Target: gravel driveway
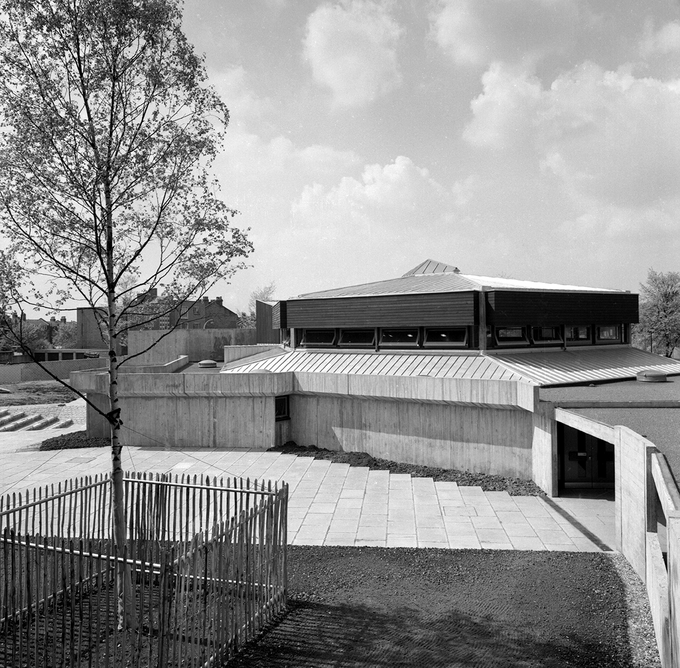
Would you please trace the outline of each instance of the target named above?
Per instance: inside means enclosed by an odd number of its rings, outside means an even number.
[[[290,612],[275,626],[229,665],[241,668],[379,667],[383,666],[549,668],[652,668],[660,666],[647,606],[639,607],[644,598],[642,585],[621,556],[611,554],[460,550],[303,547],[290,547],[289,566]]]

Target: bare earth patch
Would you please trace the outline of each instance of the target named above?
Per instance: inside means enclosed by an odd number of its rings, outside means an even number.
[[[289,546],[289,613],[229,665],[242,668],[378,667],[382,666],[562,668],[653,668],[660,665],[647,609],[644,633],[630,637],[627,603],[627,588],[642,585],[627,564],[614,564],[620,555],[589,553],[450,550],[398,548]]]
[[[10,393],[0,392],[0,407],[42,404],[55,404],[68,403],[78,398],[78,395],[64,386],[60,382],[49,380],[51,381],[38,381],[15,384],[3,384],[0,387]]]

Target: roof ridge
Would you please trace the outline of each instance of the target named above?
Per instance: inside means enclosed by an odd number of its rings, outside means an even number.
[[[401,276],[402,278],[410,276],[445,273],[460,273],[458,267],[430,259],[427,259]]]

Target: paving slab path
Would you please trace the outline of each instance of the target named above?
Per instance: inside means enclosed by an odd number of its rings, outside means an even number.
[[[123,454],[123,465],[126,470],[279,480],[289,483],[289,543],[296,545],[323,545],[589,551],[612,550],[614,543],[614,502],[606,500],[509,496],[506,492],[485,492],[479,487],[462,487],[453,482],[436,482],[429,478],[419,478],[294,455],[247,450],[200,450],[182,451],[126,447]],[[106,447],[42,452],[35,449],[41,440],[64,430],[46,430],[42,432],[0,434],[0,495],[19,492],[76,477],[107,472],[111,464]]]

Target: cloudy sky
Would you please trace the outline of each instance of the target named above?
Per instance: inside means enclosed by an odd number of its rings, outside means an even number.
[[[639,291],[649,269],[680,271],[680,3],[665,0],[346,0],[185,0],[185,32],[205,58],[210,78],[233,114],[223,153],[216,166],[226,202],[241,211],[237,224],[248,228],[256,249],[249,269],[218,290],[231,308],[245,308],[251,291],[273,281],[278,299],[327,288],[396,277],[428,258],[456,265],[466,273]]]

